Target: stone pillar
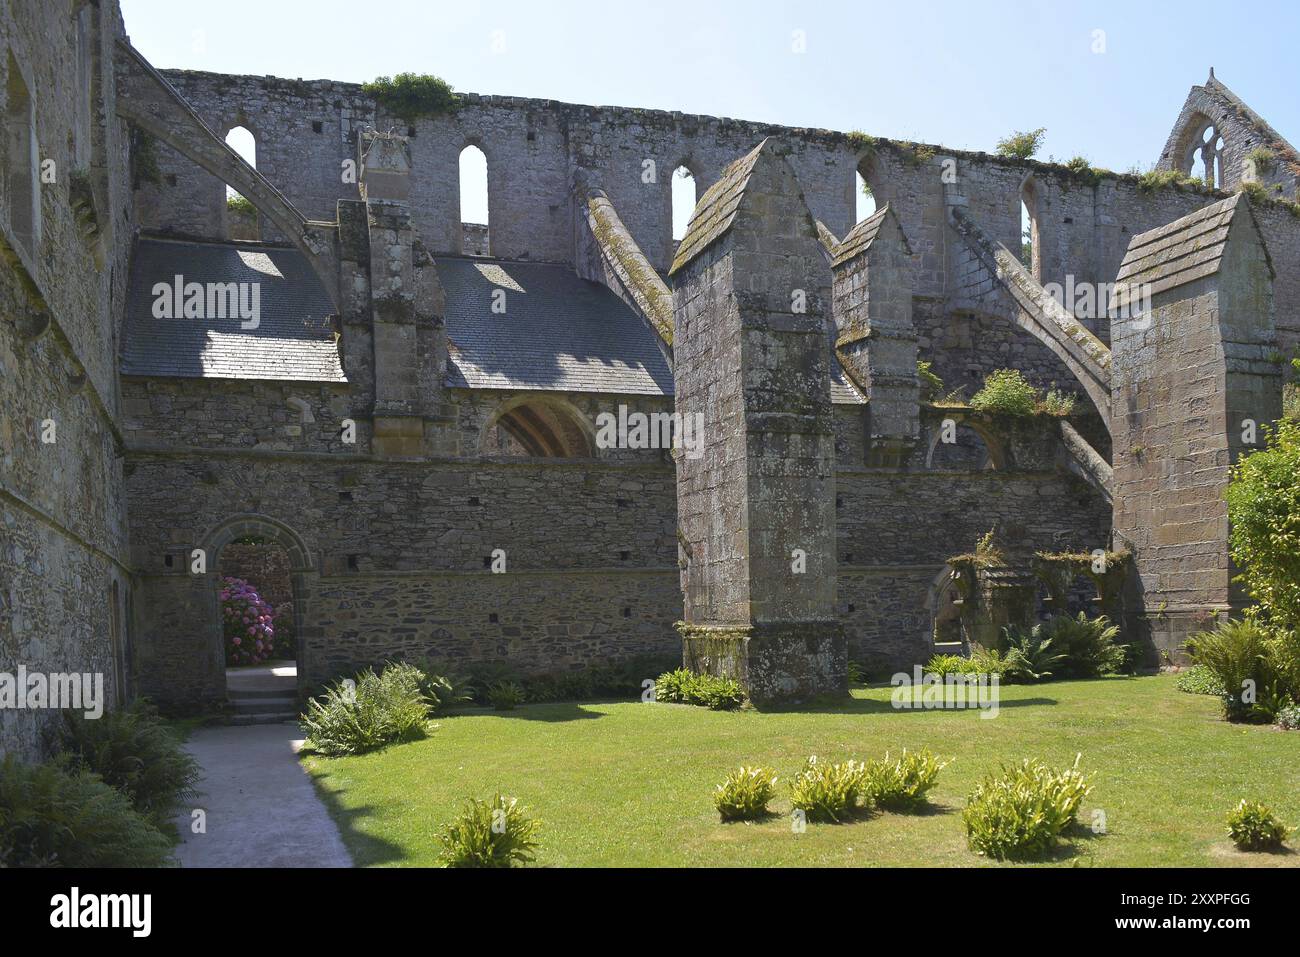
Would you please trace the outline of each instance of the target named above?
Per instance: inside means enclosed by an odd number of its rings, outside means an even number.
[[[1157,650],[1173,655],[1209,612],[1235,613],[1244,606],[1228,551],[1228,516],[1223,495],[1232,462],[1251,447],[1243,443],[1253,423],[1257,443],[1263,441],[1260,429],[1281,414],[1281,369],[1275,359],[1271,262],[1247,199],[1239,193],[1163,227],[1134,237],[1120,268],[1112,328],[1112,429],[1114,453],[1114,527],[1117,548],[1126,547],[1134,553],[1127,607],[1138,632],[1151,637]]]
[[[839,245],[832,260],[836,351],[846,372],[869,396],[867,465],[900,467],[907,461],[920,434],[920,389],[917,374],[917,337],[912,318],[912,275],[911,250],[895,216],[887,205],[855,227]]]
[[[412,225],[409,202],[410,149],[404,136],[369,132],[365,136],[361,173],[361,189],[367,212],[373,364],[372,448],[382,458],[416,458],[427,452],[426,419],[443,416],[441,400],[442,382],[446,369],[446,348],[443,315],[444,302],[431,257],[422,248]]]
[[[678,516],[685,612],[682,627],[686,667],[736,677],[757,706],[847,689],[846,647],[842,627],[834,612],[836,580],[833,435],[826,311],[829,307],[829,277],[815,227],[795,175],[778,144],[770,138],[729,167],[701,199],[669,274],[674,285],[676,409],[686,423],[700,422],[703,437],[695,452],[677,454]]]

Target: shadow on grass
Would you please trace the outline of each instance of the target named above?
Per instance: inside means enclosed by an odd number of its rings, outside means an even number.
[[[323,786],[333,774],[319,764],[311,776],[316,792],[339,829],[343,842],[357,867],[397,863],[406,860],[406,854],[399,845],[364,832],[356,825],[359,821],[372,815],[375,811],[370,805],[348,809],[341,805],[335,792]]]
[[[890,700],[834,696],[824,696],[801,703],[770,704],[753,709],[765,713],[872,714],[892,714],[907,715],[928,714],[941,711],[980,711],[973,703],[964,708],[944,707],[924,707],[918,699],[911,708],[896,708]],[[1059,703],[1057,699],[1046,697],[1035,697],[998,701],[998,711],[1016,708],[1054,706]]]
[[[610,698],[606,699],[588,699],[580,701],[562,701],[521,705],[508,710],[496,710],[489,707],[477,707],[461,708],[436,716],[436,721],[449,720],[458,717],[491,717],[548,722],[563,722],[577,720],[597,719],[606,716],[601,712],[589,710],[587,706],[592,705],[630,703],[626,699]]]

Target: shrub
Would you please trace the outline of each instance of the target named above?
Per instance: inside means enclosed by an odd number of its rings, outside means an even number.
[[[1192,694],[1209,695],[1222,698],[1225,693],[1222,683],[1206,665],[1196,664],[1180,673],[1175,682],[1175,686],[1181,691]]]
[[[308,744],[315,750],[328,756],[359,754],[391,743],[423,736],[429,704],[420,690],[422,677],[419,669],[407,664],[389,663],[378,675],[371,668],[358,674],[354,682],[340,681],[326,690],[320,698],[312,698],[300,720],[308,736]]]
[[[851,814],[857,805],[863,782],[863,765],[851,760],[838,764],[820,763],[811,757],[790,783],[792,805],[805,813],[808,819],[816,821],[841,822]]]
[[[1037,406],[1037,392],[1016,369],[999,369],[987,375],[983,387],[970,399],[970,406],[976,410],[1019,416],[1029,416],[1035,413]]]
[[[222,586],[219,596],[221,601],[227,666],[257,664],[270,658],[274,650],[274,612],[250,583],[242,579],[227,577],[222,579]]]
[[[917,360],[917,375],[920,382],[923,399],[932,399],[943,392],[944,383],[941,378],[933,371],[931,362]]]
[[[741,766],[737,771],[731,773],[724,782],[718,785],[714,797],[714,803],[723,821],[759,819],[769,814],[767,806],[775,795],[776,773],[769,768]]]
[[[1300,704],[1292,704],[1285,705],[1277,713],[1276,721],[1279,728],[1283,730],[1300,730]]]
[[[1227,831],[1237,848],[1246,851],[1280,850],[1291,830],[1276,819],[1270,808],[1259,802],[1243,799],[1227,817]]]
[[[524,690],[518,683],[509,681],[502,681],[489,686],[487,690],[488,701],[494,709],[500,711],[511,710],[526,701]]]
[[[438,860],[443,867],[505,868],[530,863],[534,860],[540,823],[527,815],[514,798],[505,799],[498,792],[490,802],[471,798],[457,819],[441,828],[438,836],[443,846]]]
[[[1226,494],[1230,527],[1229,543],[1232,557],[1241,570],[1240,579],[1273,625],[1290,629],[1300,628],[1300,423],[1284,419],[1266,431],[1266,447],[1242,457],[1233,468]]]
[[[998,141],[996,145],[997,154],[1004,157],[1023,159],[1030,159],[1039,150],[1045,137],[1045,128],[1038,129],[1026,132],[1017,131],[1010,136]]]
[[[998,859],[1023,860],[1044,856],[1053,846],[1058,836],[1075,823],[1081,801],[1092,790],[1088,780],[1078,769],[1079,757],[1072,767],[1056,771],[1037,761],[1025,760],[1020,766],[1003,768],[1000,774],[989,775],[970,796],[962,817],[971,850]]]
[[[158,867],[172,864],[171,840],[132,807],[131,799],[92,772],[60,760],[37,765],[22,764],[11,754],[0,765],[0,867],[54,866],[71,867]]]
[[[403,72],[392,77],[381,76],[362,86],[363,92],[374,98],[378,105],[392,115],[410,123],[419,117],[438,115],[456,111],[460,104],[460,98],[449,84],[434,75]]]
[[[744,703],[744,694],[739,684],[732,679],[705,674],[698,674],[685,669],[676,669],[660,675],[656,682],[655,691],[655,701],[703,705],[712,710],[731,710]]]
[[[1261,693],[1274,688],[1276,679],[1267,656],[1267,632],[1258,621],[1248,618],[1239,621],[1220,622],[1213,631],[1199,633],[1188,639],[1185,646],[1193,663],[1205,666],[1224,689],[1223,704],[1225,717],[1232,722],[1272,717],[1257,710]],[[1252,701],[1247,691],[1252,689],[1256,698]]]
[[[1055,616],[1040,627],[1041,632],[1051,640],[1055,651],[1064,657],[1056,671],[1060,677],[1093,677],[1116,674],[1123,670],[1128,662],[1130,654],[1129,646],[1118,643],[1119,629],[1104,616],[1089,620],[1082,611],[1075,618],[1065,615]]]
[[[1074,411],[1077,399],[1074,394],[1062,392],[1051,388],[1037,405],[1037,411],[1047,415],[1055,416],[1064,418],[1070,416]]]
[[[847,680],[851,685],[864,684],[867,679],[867,670],[862,663],[851,659],[847,664]]]
[[[1257,147],[1249,152],[1246,157],[1247,162],[1253,165],[1257,173],[1270,173],[1275,166],[1276,158],[1273,152],[1264,147]]]
[[[110,712],[97,719],[88,719],[80,712],[65,711],[59,741],[72,767],[96,773],[108,784],[122,792],[138,812],[158,828],[170,833],[173,814],[182,801],[192,796],[200,774],[198,765],[146,700],[140,699],[129,707]]]
[[[948,763],[939,761],[927,748],[910,754],[905,748],[900,759],[891,762],[887,752],[883,760],[869,760],[863,765],[861,794],[863,801],[888,810],[901,811],[915,810],[926,803],[926,794],[936,783],[938,774]]]

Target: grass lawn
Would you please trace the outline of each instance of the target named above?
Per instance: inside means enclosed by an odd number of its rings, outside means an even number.
[[[610,702],[533,705],[502,713],[478,710],[440,719],[427,739],[352,758],[303,758],[358,865],[433,865],[438,851],[436,827],[452,818],[467,796],[489,797],[494,790],[518,797],[543,823],[538,864],[556,866],[913,866],[966,866],[991,864],[967,849],[960,814],[970,791],[989,769],[1030,756],[1065,765],[1082,751],[1081,769],[1095,772],[1094,787],[1079,817],[1088,825],[1096,808],[1105,812],[1106,835],[1077,837],[1049,862],[1053,866],[1297,865],[1297,853],[1245,855],[1234,850],[1224,831],[1224,814],[1244,796],[1265,801],[1290,826],[1300,825],[1300,733],[1223,722],[1216,698],[1179,693],[1170,675],[1003,687],[999,717],[982,720],[975,711],[898,711],[889,706],[890,688],[857,688],[845,703],[802,712],[713,712],[686,705]],[[804,834],[791,833],[787,782],[810,753],[822,760],[860,759],[925,746],[954,762],[940,774],[930,812],[919,815],[880,814],[842,825],[809,823]],[[720,824],[710,799],[716,783],[739,763],[772,765],[781,777],[773,809],[780,814],[762,823]]]

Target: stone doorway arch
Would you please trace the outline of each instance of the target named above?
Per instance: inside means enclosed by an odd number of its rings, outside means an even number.
[[[318,570],[308,549],[297,532],[285,523],[266,515],[249,513],[232,516],[208,532],[203,538],[200,545],[205,557],[206,577],[208,647],[215,657],[220,673],[225,674],[225,647],[220,596],[221,586],[220,560],[223,549],[234,541],[250,538],[281,547],[288,558],[292,608],[292,624],[297,646],[297,694],[301,698],[306,686],[306,675],[312,672],[312,659],[318,634],[310,609]]]

